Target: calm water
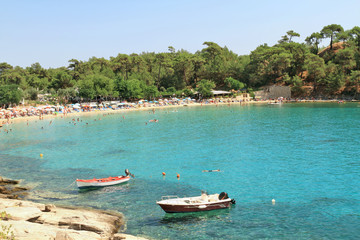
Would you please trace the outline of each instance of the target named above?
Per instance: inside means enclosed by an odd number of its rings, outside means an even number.
[[[298,104],[278,106],[258,105],[245,106],[235,105],[231,106],[185,107],[174,109],[157,110],[153,115],[147,111],[129,112],[105,116],[101,113],[81,118],[82,122],[70,123],[73,117],[55,119],[50,126],[50,120],[16,124],[8,135],[0,131],[0,175],[23,180],[23,184],[33,187],[31,198],[41,202],[52,202],[59,205],[67,204],[117,210],[124,213],[127,219],[126,233],[160,239],[357,239],[360,235],[360,195],[359,191],[360,175],[360,106],[354,103],[338,104]],[[207,190],[209,194],[225,191],[238,202],[231,209],[192,214],[166,214],[154,203],[164,195],[175,195],[184,196],[199,195],[201,190]],[[123,174],[126,167],[137,177],[125,184],[88,192],[79,192],[72,183],[77,178],[104,177]],[[203,173],[203,169],[221,169],[223,172]],[[159,123],[144,123],[153,118],[159,119]],[[276,204],[272,206],[271,199],[276,199]],[[181,176],[179,181],[175,176],[178,172]],[[166,172],[166,177],[162,178],[162,172]],[[45,156],[40,159],[40,152]]]

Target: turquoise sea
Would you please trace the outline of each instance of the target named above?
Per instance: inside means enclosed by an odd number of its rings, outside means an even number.
[[[292,103],[280,105],[242,105],[236,104],[229,106],[184,107],[156,110],[155,114],[149,111],[136,111],[105,115],[104,111],[96,115],[76,117],[72,116],[50,120],[17,123],[7,135],[1,128],[0,137],[0,175],[16,179],[23,179],[22,185],[32,186],[30,199],[41,202],[51,202],[57,205],[89,206],[102,209],[116,210],[124,213],[128,223],[123,230],[127,233],[157,239],[359,239],[360,232],[360,105],[356,103]],[[238,202],[230,209],[192,214],[166,214],[154,203],[164,195],[192,196],[200,194],[202,189],[210,193],[226,192]],[[126,167],[136,176],[130,182],[93,191],[79,192],[73,183],[76,178],[106,177],[123,174]],[[204,169],[221,169],[221,172],[205,173]],[[159,119],[157,123],[147,122],[154,118]],[[276,205],[272,204],[271,199],[276,199]],[[175,178],[178,172],[180,179]]]

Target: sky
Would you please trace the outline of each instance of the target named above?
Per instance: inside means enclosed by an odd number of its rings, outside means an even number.
[[[218,43],[221,47],[225,46],[239,55],[248,55],[259,46],[266,43],[271,46],[277,43],[287,31],[293,30],[302,36],[292,40],[302,43],[305,38],[315,32],[319,32],[325,26],[332,24],[339,24],[346,30],[360,25],[360,0],[344,0],[340,1],[326,0],[304,0],[300,1],[278,0],[267,1],[263,0],[244,1],[240,0],[103,0],[0,0],[0,62],[6,62],[14,66],[28,67],[37,62],[44,68],[56,68],[69,65],[68,60],[73,59],[85,61],[94,56],[99,58],[103,57],[107,59],[120,53],[126,54],[148,52],[167,52],[170,45],[177,50],[183,49],[193,53],[204,48],[203,43],[207,41]],[[327,45],[326,40],[321,45]]]

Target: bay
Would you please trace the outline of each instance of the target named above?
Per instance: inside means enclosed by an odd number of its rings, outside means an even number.
[[[23,180],[23,184],[32,186],[30,200],[65,205],[86,206],[123,212],[127,219],[127,226],[123,229],[126,233],[158,239],[325,239],[356,239],[360,234],[360,195],[358,186],[360,182],[359,140],[360,128],[360,109],[358,103],[294,103],[279,105],[230,105],[157,109],[153,115],[151,111],[135,111],[110,114],[102,112],[92,115],[77,117],[72,116],[47,120],[12,125],[10,133],[0,132],[0,175]],[[154,203],[164,195],[192,196],[200,194],[201,189],[213,193],[227,192],[238,203],[229,209],[192,214],[166,214]],[[79,192],[73,183],[76,178],[88,178],[121,175],[126,167],[136,176],[128,183],[93,191]],[[204,173],[204,169],[221,169],[221,172]],[[149,122],[150,119],[159,119],[157,123]],[[275,206],[271,202],[272,198],[276,200]],[[175,178],[180,173],[180,179]]]

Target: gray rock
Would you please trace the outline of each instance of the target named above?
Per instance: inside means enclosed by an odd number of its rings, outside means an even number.
[[[89,209],[80,209],[57,207],[51,204],[47,205],[19,200],[1,199],[0,204],[0,212],[4,211],[10,215],[9,219],[1,221],[1,225],[10,227],[10,231],[13,231],[15,239],[34,240],[47,240],[51,239],[58,240],[93,240],[108,239],[117,240],[121,239],[136,240],[144,240],[144,238],[135,237],[130,235],[122,234],[117,233],[121,226],[125,224],[123,215],[120,213],[113,213]]]
[[[51,212],[51,211],[55,212],[56,210],[56,206],[52,204],[48,204],[44,206],[46,207],[45,208],[44,212]]]
[[[40,203],[36,203],[28,201],[19,200],[1,199],[0,203],[0,211],[4,211],[4,208],[15,207],[33,207],[37,208],[41,211],[43,211],[45,209],[45,205]]]
[[[75,240],[70,236],[68,235],[70,234],[65,231],[58,231],[56,234],[55,240]]]
[[[15,239],[28,240],[47,240],[51,239],[62,240],[97,240],[104,239],[99,235],[92,232],[80,231],[78,232],[73,230],[65,229],[59,229],[59,227],[55,226],[38,224],[25,221],[2,221],[2,225],[7,227],[11,226],[10,229],[15,234]]]
[[[145,238],[139,237],[126,234],[122,233],[118,233],[116,234],[115,234],[109,239],[114,240],[148,240]]]
[[[10,219],[15,220],[21,220],[28,221],[34,219],[39,218],[42,213],[37,207],[10,207],[4,209],[5,212],[10,215]]]
[[[70,229],[85,231],[89,231],[97,233],[108,236],[117,232],[124,223],[124,220],[122,214],[112,214],[94,210],[76,209],[56,208],[56,212],[43,212],[40,217],[35,221],[38,223],[59,226]]]

